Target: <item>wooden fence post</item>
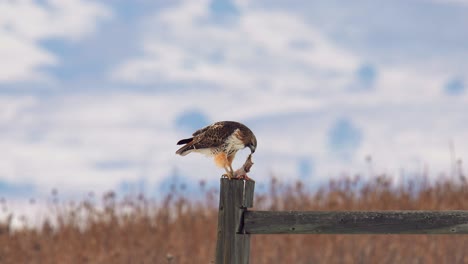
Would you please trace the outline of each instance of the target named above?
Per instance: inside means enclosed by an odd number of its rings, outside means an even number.
[[[220,197],[218,219],[216,258],[216,264],[244,264],[249,263],[250,249],[250,235],[240,233],[243,229],[243,215],[245,211],[253,205],[254,188],[255,184],[253,181],[233,180],[222,178],[220,188]]]

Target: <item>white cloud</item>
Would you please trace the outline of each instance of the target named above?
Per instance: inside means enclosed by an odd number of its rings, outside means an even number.
[[[102,5],[97,3],[83,0],[49,0],[41,4],[31,0],[20,0],[16,1],[0,1],[0,43],[2,43],[2,48],[0,51],[0,82],[10,81],[22,81],[47,78],[44,73],[39,70],[40,66],[45,66],[56,65],[60,63],[60,59],[56,55],[40,46],[40,41],[52,38],[59,38],[71,41],[77,41],[95,30],[97,20],[110,17],[110,11]]]
[[[427,0],[429,1],[437,3],[446,4],[453,4],[465,6],[468,5],[468,1],[466,0]]]
[[[0,32],[0,43],[2,43],[2,49],[0,49],[0,81],[6,81],[27,80],[44,78],[41,73],[37,71],[37,66],[52,65],[57,65],[57,58],[52,54],[40,48],[39,46],[16,37],[12,34],[8,32]]]
[[[317,102],[334,102],[350,98],[365,102],[396,103],[426,100],[430,101],[440,96],[443,84],[454,70],[447,67],[451,63],[435,59],[420,61],[406,61],[402,64],[388,63],[373,63],[378,73],[372,93],[352,97],[348,88],[356,85],[356,70],[369,59],[339,45],[322,32],[321,27],[307,22],[299,15],[291,12],[266,9],[253,8],[246,3],[239,3],[239,16],[223,23],[212,19],[209,8],[209,1],[183,1],[179,4],[163,10],[148,18],[144,18],[143,29],[141,36],[143,55],[131,58],[115,68],[111,73],[113,79],[131,84],[186,83],[209,83],[219,89],[238,94],[249,90],[251,97],[274,97],[281,98],[293,96],[300,101],[303,96],[314,97]],[[458,62],[453,68],[460,68]]]
[[[133,180],[147,176],[152,183],[157,183],[170,173],[176,166],[181,166],[181,172],[197,178],[202,178],[222,172],[211,166],[211,161],[196,155],[182,162],[175,154],[177,140],[187,135],[175,132],[174,122],[184,108],[197,108],[208,114],[211,119],[241,119],[252,118],[272,112],[272,105],[265,104],[256,111],[247,112],[255,108],[249,102],[219,101],[220,94],[205,95],[205,99],[214,103],[208,104],[199,100],[191,100],[199,93],[191,92],[182,97],[178,95],[148,95],[132,93],[80,95],[76,96],[62,96],[50,98],[20,97],[14,96],[0,97],[1,106],[0,111],[0,148],[4,150],[0,154],[0,175],[2,179],[13,182],[30,182],[38,185],[40,190],[48,190],[56,185],[66,190],[85,190],[92,189],[100,191],[113,187],[124,180]],[[98,164],[117,164],[117,168],[102,168]],[[237,106],[244,111],[236,111]],[[220,109],[213,113],[212,108]]]
[[[292,108],[295,103],[302,102],[296,98],[265,97],[261,103],[254,104],[252,100],[231,101],[228,95],[212,94],[203,94],[203,100],[194,100],[198,92],[186,92],[183,97],[177,94],[156,95],[122,92],[115,94],[101,94],[65,96],[50,98],[16,97],[2,97],[0,113],[0,160],[0,175],[3,180],[16,183],[29,182],[46,192],[54,186],[68,192],[104,191],[114,187],[123,181],[145,178],[152,187],[177,168],[180,174],[196,179],[215,181],[224,172],[213,165],[212,161],[200,155],[178,156],[174,154],[177,140],[189,135],[176,130],[174,122],[184,109],[199,109],[212,120],[240,120],[252,127],[259,141],[259,146],[254,158],[255,165],[251,176],[260,181],[267,179],[271,172],[290,180],[297,177],[298,159],[306,157],[314,160],[315,182],[345,173],[366,172],[365,157],[371,155],[376,163],[376,172],[384,171],[397,176],[400,168],[411,169],[429,164],[432,173],[447,172],[450,166],[448,142],[454,140],[457,158],[467,158],[468,150],[462,143],[467,132],[464,101],[441,97],[433,101],[416,104],[382,105],[379,101],[362,103],[343,97],[332,102],[308,105],[305,98],[303,105]],[[355,155],[349,162],[338,159],[328,147],[328,132],[336,119],[348,116],[365,136]],[[236,158],[235,165],[240,166],[248,151],[244,151]]]
[[[356,81],[356,70],[367,60],[335,43],[322,32],[320,26],[308,24],[297,15],[283,11],[253,9],[245,2],[239,6],[239,18],[219,24],[211,20],[207,1],[186,1],[172,8],[163,9],[150,18],[144,18],[144,30],[141,36],[143,55],[128,59],[111,72],[114,80],[132,85],[136,83],[158,84],[163,83],[187,84],[191,89],[178,88],[174,93],[112,91],[108,93],[93,92],[45,97],[0,96],[0,165],[0,176],[7,181],[32,182],[46,190],[58,185],[67,190],[106,190],[125,180],[135,180],[143,176],[152,184],[157,184],[177,167],[180,173],[196,179],[205,178],[215,181],[222,172],[203,156],[192,155],[181,157],[174,155],[177,140],[188,135],[176,130],[173,123],[185,109],[199,109],[211,120],[245,120],[254,130],[259,141],[252,176],[260,181],[268,177],[270,172],[289,179],[297,177],[298,158],[313,159],[316,179],[326,179],[344,172],[366,172],[365,157],[370,154],[378,165],[374,169],[397,174],[400,168],[420,168],[421,164],[430,163],[431,172],[447,171],[449,164],[448,141],[454,140],[458,157],[467,158],[468,150],[462,143],[468,132],[465,110],[468,96],[449,97],[443,96],[442,85],[453,76],[453,69],[442,70],[437,61],[408,62],[403,65],[371,63],[377,73],[373,88],[365,92],[352,92],[347,88]],[[93,23],[64,20],[68,26],[53,25],[50,30],[43,25],[57,21],[45,18],[49,8],[34,6],[42,12],[31,13],[38,25],[34,30],[24,25],[0,35],[10,47],[3,56],[9,56],[11,72],[0,80],[41,76],[36,70],[38,65],[59,63],[59,59],[35,45],[39,39],[57,36],[69,39],[83,36],[93,30]],[[363,135],[363,141],[352,160],[342,161],[328,147],[328,131],[336,120],[349,117]],[[87,13],[91,18],[105,17],[107,13],[93,13],[89,10],[80,12],[82,21]],[[67,4],[81,2],[63,2],[63,15],[72,9]],[[15,60],[19,48],[31,51]],[[216,88],[196,90],[206,82]],[[236,161],[236,165],[242,164],[243,152]]]
[[[213,22],[208,7],[209,1],[184,1],[179,5],[157,14],[146,22],[143,40],[144,56],[132,58],[123,63],[112,72],[112,77],[117,80],[133,83],[152,83],[160,81],[183,82],[201,81],[211,83],[231,90],[250,89],[263,86],[266,90],[279,91],[286,89],[290,91],[306,91],[313,87],[317,89],[333,88],[340,84],[348,82],[359,61],[354,55],[330,41],[314,26],[306,23],[295,15],[279,11],[256,10],[249,7],[241,7],[240,16],[224,24]]]

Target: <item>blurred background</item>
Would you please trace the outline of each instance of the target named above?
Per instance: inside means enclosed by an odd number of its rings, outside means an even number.
[[[468,0],[325,1],[169,0],[101,1],[77,0],[0,0],[0,204],[9,229],[13,223],[9,215],[36,217],[40,201],[57,205],[61,201],[92,200],[105,194],[100,208],[112,208],[106,213],[118,220],[114,198],[140,193],[159,200],[154,205],[160,214],[128,234],[153,234],[153,222],[165,225],[159,241],[153,235],[144,244],[154,248],[162,241],[165,247],[150,263],[161,263],[174,257],[181,263],[190,263],[191,257],[200,255],[200,246],[183,239],[186,233],[168,238],[174,219],[189,226],[216,225],[217,188],[222,171],[203,155],[175,156],[176,142],[202,127],[219,120],[237,120],[249,126],[257,135],[258,145],[250,177],[256,179],[259,208],[270,209],[328,210],[371,209],[463,209],[468,200],[464,161],[468,155]],[[327,252],[340,263],[378,256],[375,262],[386,263],[378,254],[389,245],[385,238],[378,240],[364,236],[358,249],[354,240],[331,235],[320,242],[309,236],[303,240],[285,240],[283,246],[307,244]],[[410,259],[415,263],[456,263],[467,259],[460,247],[466,240],[432,239],[420,238],[420,253],[433,249],[426,259]],[[401,257],[414,255],[408,246],[417,244],[414,239],[396,237],[387,256],[388,263],[401,263]],[[82,230],[72,205],[71,213],[64,209],[55,210],[55,225]],[[208,245],[200,263],[207,263],[214,249],[214,228],[208,237],[203,233],[193,235]],[[280,259],[268,245],[268,239],[253,245],[258,250],[264,245],[265,264]],[[31,241],[31,254],[54,255],[44,249],[52,240]],[[114,228],[104,224],[90,232],[106,242]],[[175,199],[172,195],[178,191],[185,197],[205,199],[202,205]],[[148,216],[146,200],[139,196],[136,216]],[[304,262],[321,259],[302,246]],[[62,245],[73,245],[83,240],[79,234],[75,240],[65,235]],[[236,169],[242,164],[249,151],[244,149],[235,162]],[[293,253],[281,263],[301,263]],[[82,203],[89,216],[94,213],[92,203]],[[12,245],[11,238],[0,236],[0,244]],[[56,263],[70,263],[66,253]],[[202,214],[194,217],[201,210],[189,211],[185,208],[204,208]],[[191,247],[196,254],[180,255]],[[45,235],[51,229],[47,223],[42,229]],[[106,256],[109,247],[100,252]],[[17,258],[10,263],[20,263]]]

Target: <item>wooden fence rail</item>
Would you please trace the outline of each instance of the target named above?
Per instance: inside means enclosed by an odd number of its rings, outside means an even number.
[[[254,189],[255,183],[251,181],[221,179],[220,198],[219,207],[217,236],[216,259],[216,264],[244,264],[249,263],[250,251],[250,234],[256,234],[468,234],[468,211],[248,211],[253,205]]]
[[[288,211],[284,212],[262,211],[248,211],[244,213],[244,224],[242,232],[249,234],[468,234],[468,211],[348,211],[344,212],[334,211],[323,211],[301,212]]]

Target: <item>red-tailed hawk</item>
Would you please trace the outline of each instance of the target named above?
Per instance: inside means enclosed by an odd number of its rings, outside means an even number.
[[[255,152],[257,145],[256,137],[250,129],[241,123],[232,121],[220,121],[194,132],[191,138],[183,139],[178,142],[177,145],[186,144],[175,153],[184,156],[192,152],[196,152],[204,154],[208,156],[214,156],[214,160],[216,165],[225,169],[227,173],[226,175],[229,179],[234,178],[234,172],[232,168],[232,163],[237,151],[246,147],[250,147],[251,154]]]

